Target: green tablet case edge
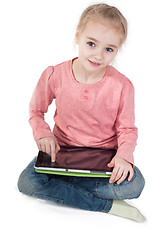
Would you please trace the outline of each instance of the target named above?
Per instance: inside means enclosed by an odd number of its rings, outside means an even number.
[[[60,175],[72,176],[85,177],[109,177],[112,175],[106,174],[97,174],[85,173],[69,172],[57,171],[53,171],[45,170],[35,169],[36,172],[39,173],[51,174]]]

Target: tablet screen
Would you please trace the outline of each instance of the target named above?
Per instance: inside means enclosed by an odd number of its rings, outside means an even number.
[[[36,168],[57,168],[72,169],[83,170],[98,171],[102,171],[111,172],[113,168],[109,168],[107,165],[115,155],[116,153],[116,149],[107,149],[82,147],[60,146],[60,150],[56,155],[56,160],[55,162],[51,162],[51,156],[47,154],[40,151],[38,155],[36,164],[35,165]]]

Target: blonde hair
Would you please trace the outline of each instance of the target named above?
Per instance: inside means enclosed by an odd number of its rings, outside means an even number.
[[[85,9],[82,14],[78,25],[80,31],[81,33],[84,29],[88,21],[98,17],[102,18],[108,22],[121,30],[123,35],[122,42],[122,43],[126,40],[127,36],[127,21],[125,17],[122,14],[116,7],[107,5],[108,4],[101,3],[99,4],[92,5]]]

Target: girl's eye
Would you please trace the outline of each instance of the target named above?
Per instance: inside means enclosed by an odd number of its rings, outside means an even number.
[[[106,48],[106,51],[109,52],[113,52],[113,49],[111,48]]]
[[[95,47],[95,43],[91,42],[87,42],[87,44],[91,47]]]

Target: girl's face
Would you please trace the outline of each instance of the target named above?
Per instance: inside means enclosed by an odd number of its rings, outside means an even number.
[[[119,48],[121,46],[122,36],[121,32],[110,24],[103,23],[102,21],[98,21],[90,20],[86,25],[83,31],[81,33],[79,28],[77,28],[76,35],[76,43],[78,44],[79,50],[78,48],[79,52],[78,60],[85,70],[90,72],[95,71],[100,71],[106,69],[106,68],[112,61],[116,55]]]

